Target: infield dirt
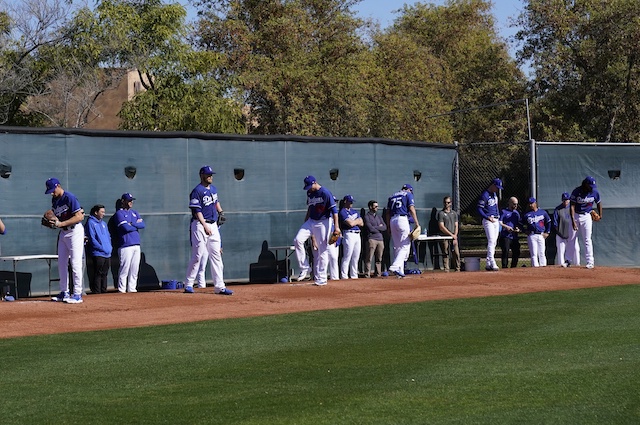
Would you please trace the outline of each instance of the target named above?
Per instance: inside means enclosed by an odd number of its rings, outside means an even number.
[[[296,312],[449,299],[478,297],[632,284],[640,284],[640,269],[600,267],[590,270],[583,268],[563,268],[551,266],[544,268],[523,268],[486,272],[445,273],[428,271],[420,275],[408,275],[405,279],[390,278],[329,281],[328,286],[318,287],[308,283],[248,284],[228,285],[236,293],[231,296],[214,295],[212,287],[197,289],[195,294],[185,294],[182,290],[141,292],[130,294],[111,293],[85,296],[82,304],[53,303],[47,296],[0,303],[0,338],[135,327],[231,318],[271,315]]]

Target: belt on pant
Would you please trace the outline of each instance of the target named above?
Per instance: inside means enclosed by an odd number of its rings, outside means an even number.
[[[211,220],[205,220],[206,223],[212,224],[216,222],[217,221]]]
[[[359,230],[355,231],[357,230],[347,230],[344,232],[351,233],[360,233],[360,231]]]
[[[65,226],[61,228],[64,230],[70,230],[74,228],[75,226],[75,224],[69,226]]]
[[[393,217],[405,217],[408,215],[404,214],[397,214],[393,215]]]

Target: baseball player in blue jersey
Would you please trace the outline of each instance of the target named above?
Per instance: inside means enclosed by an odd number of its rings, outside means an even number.
[[[556,264],[566,268],[572,265],[580,266],[580,250],[577,238],[576,239],[571,219],[570,200],[570,193],[564,192],[561,197],[562,203],[555,208],[552,219],[552,228],[555,232],[556,244],[557,251]]]
[[[511,197],[508,202],[508,207],[502,210],[500,218],[500,223],[501,229],[499,237],[499,244],[501,248],[501,261],[503,269],[508,267],[509,252],[510,250],[512,255],[511,262],[511,268],[517,267],[520,255],[520,247],[519,234],[521,230],[521,217],[518,208],[518,199],[515,197]]]
[[[60,292],[58,296],[52,298],[53,301],[72,303],[82,303],[83,279],[84,227],[80,224],[84,219],[84,212],[77,198],[71,193],[62,188],[58,179],[52,177],[46,181],[46,194],[52,194],[52,209],[56,217],[55,226],[61,228],[58,238],[58,263]],[[68,265],[70,261],[73,284],[73,294],[69,295],[69,276]]]
[[[597,189],[596,181],[592,176],[587,176],[579,187],[575,188],[571,194],[570,199],[570,213],[573,228],[575,232],[573,237],[576,238],[579,231],[584,241],[585,246],[586,268],[590,269],[594,269],[594,252],[592,242],[592,225],[593,221],[590,212],[596,208],[598,214],[602,219],[602,208],[600,195]],[[569,245],[574,243],[570,240]]]
[[[495,260],[495,250],[498,240],[500,230],[499,213],[499,206],[498,191],[503,189],[502,181],[498,178],[494,178],[488,188],[483,191],[478,201],[477,208],[477,212],[481,217],[484,230],[487,237],[487,247],[486,270],[491,271],[495,271],[499,270]]]
[[[314,284],[320,286],[327,285],[327,268],[329,257],[327,248],[331,233],[337,236],[341,235],[338,218],[338,210],[333,196],[329,190],[318,184],[315,178],[311,175],[304,178],[304,189],[307,193],[307,210],[305,221],[299,230],[294,240],[296,255],[300,268],[300,273],[297,281],[303,281],[308,275],[310,266],[304,246],[305,242],[313,236],[317,248],[314,260]],[[334,228],[331,232],[331,221],[333,221]]]
[[[550,232],[551,220],[548,214],[545,210],[539,209],[536,198],[532,197],[528,199],[530,210],[524,214],[525,231],[527,234],[532,267],[542,267],[547,266],[545,241]]]
[[[388,270],[399,277],[405,277],[404,264],[408,257],[411,247],[411,241],[409,237],[410,230],[409,215],[413,218],[415,226],[420,226],[416,213],[412,186],[409,184],[404,184],[400,191],[396,192],[388,198],[387,211],[387,227],[390,229],[393,242],[393,247],[394,259]]]
[[[222,295],[232,295],[233,291],[227,288],[223,276],[223,265],[221,249],[222,244],[218,224],[222,222],[224,217],[223,210],[219,201],[216,187],[212,185],[212,181],[214,172],[210,166],[204,166],[199,170],[200,182],[191,192],[189,206],[192,214],[191,225],[191,237],[192,255],[187,270],[185,293],[194,293],[193,285],[199,271],[202,257],[208,256],[211,266],[211,270],[214,286],[214,293]]]
[[[123,293],[129,292],[133,293],[137,292],[137,284],[140,265],[141,254],[141,250],[140,246],[141,242],[139,231],[145,228],[145,223],[138,212],[132,209],[134,198],[130,193],[125,193],[121,196],[122,204],[122,208],[117,211],[115,215],[115,221],[119,238],[118,251],[120,266],[118,274],[118,292]]]
[[[342,226],[342,232],[344,237],[343,246],[343,257],[341,267],[341,278],[345,279],[349,278],[354,279],[358,279],[358,266],[361,250],[361,241],[360,234],[361,228],[364,224],[363,220],[357,210],[352,208],[355,199],[351,195],[347,195],[343,198],[344,206],[339,213],[339,219]]]

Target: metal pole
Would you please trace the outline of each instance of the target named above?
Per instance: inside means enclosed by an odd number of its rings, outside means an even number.
[[[532,140],[532,136],[530,119],[530,115],[528,98],[525,98],[526,110],[527,119],[528,131],[528,139],[531,140]]]

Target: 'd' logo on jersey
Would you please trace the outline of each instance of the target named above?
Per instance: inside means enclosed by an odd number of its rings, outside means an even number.
[[[209,206],[216,203],[218,198],[217,193],[212,195],[211,194],[205,195],[202,197],[203,206]]]
[[[497,198],[493,197],[490,197],[487,201],[487,205],[490,206],[494,206],[498,204],[498,202]]]
[[[64,221],[70,218],[69,209],[70,208],[66,205],[62,205],[58,206],[53,210],[56,217],[59,217],[60,221]]]
[[[577,198],[576,196],[576,203],[577,203],[590,206],[594,203],[595,199],[595,197],[594,196],[590,196],[582,197],[578,196]]]

